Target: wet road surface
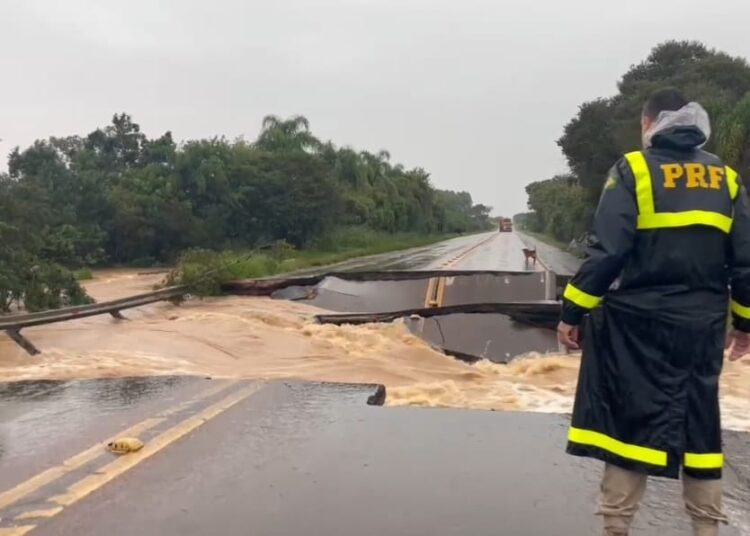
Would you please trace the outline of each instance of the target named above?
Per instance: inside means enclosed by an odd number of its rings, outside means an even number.
[[[455,258],[472,250],[471,256],[466,258],[462,266],[467,269],[522,271],[529,269],[526,265],[522,253],[523,243],[516,233],[500,233],[494,231],[458,237],[426,246],[350,260],[331,266],[295,272],[295,275],[317,274],[334,269],[338,271],[408,270],[430,270],[444,267]]]
[[[522,233],[517,233],[520,239],[529,246],[537,249],[538,254],[545,267],[562,277],[571,277],[575,274],[584,260],[539,240],[529,235]]]
[[[495,535],[600,534],[599,520],[593,516],[601,464],[564,455],[566,416],[462,410],[372,407],[365,403],[376,391],[376,386],[162,377],[94,380],[71,382],[19,382],[0,385],[0,536],[45,535],[311,535]],[[391,287],[329,279],[315,300],[329,299],[331,304],[374,309],[437,300],[440,304],[509,299],[543,299],[549,291],[549,279],[531,265],[529,272],[469,278],[443,277]],[[554,345],[553,334],[513,323],[501,315],[459,315],[438,319],[410,319],[410,328],[436,344],[454,343],[478,355],[502,362],[517,352]],[[397,267],[518,270],[523,261],[517,234],[489,234],[457,239],[382,262]],[[733,524],[722,531],[723,536],[750,535],[750,434],[725,433],[727,506]],[[676,481],[653,480],[633,534],[672,536],[690,533]],[[142,450],[118,458],[103,447],[112,437],[136,435],[146,443]]]
[[[456,353],[489,360],[498,363],[508,363],[518,356],[533,352],[542,353],[558,350],[558,344],[555,332],[513,321],[505,315],[495,314],[457,314],[438,317],[411,319],[406,320],[407,325],[411,331],[436,346],[451,354]]]
[[[541,270],[541,266],[526,262],[523,253],[524,244],[517,233],[492,231],[493,232],[476,235],[477,242],[462,250],[444,254],[428,263],[424,268],[429,269],[494,270],[503,271],[530,271]]]
[[[500,302],[539,301],[554,297],[554,275],[544,271],[541,264],[526,264],[523,253],[524,244],[517,233],[492,232],[447,241],[433,247],[404,255],[396,261],[399,269],[503,271],[503,274],[442,277],[419,280],[363,282],[347,281],[333,277],[328,278],[315,288],[299,291],[302,296],[313,295],[308,303],[331,311],[370,313],[397,311],[426,307]],[[545,329],[527,326],[499,314],[468,315],[458,314],[409,322],[410,329],[434,345],[450,352],[457,352],[504,363],[519,355],[530,352],[547,352],[559,350],[555,335]],[[394,269],[388,256],[384,263],[367,265],[366,269]],[[276,297],[287,298],[298,290],[280,292]]]
[[[564,455],[567,418],[553,415],[457,410],[374,407],[365,403],[376,387],[293,382],[233,382],[186,378],[152,378],[59,383],[37,382],[6,386],[0,393],[3,415],[0,463],[0,534],[67,535],[294,535],[498,535],[599,535],[599,521],[593,514],[601,464]],[[634,534],[675,536],[689,533],[676,482],[653,479],[643,508],[638,515]],[[726,503],[734,524],[721,532],[724,536],[748,534],[749,462],[736,454],[750,449],[748,434],[724,434],[728,459]],[[141,423],[144,450],[117,458],[103,449],[109,433]],[[86,462],[72,454],[94,446]],[[40,432],[16,433],[33,422]],[[46,468],[49,479],[28,479]]]

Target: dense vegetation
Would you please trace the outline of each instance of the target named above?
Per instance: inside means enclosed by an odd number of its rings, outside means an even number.
[[[527,228],[566,242],[583,234],[588,228],[609,168],[622,154],[640,147],[640,110],[647,96],[655,90],[667,86],[678,87],[689,99],[701,102],[712,118],[713,135],[706,149],[717,153],[742,174],[745,180],[750,179],[750,67],[746,61],[708,48],[698,42],[667,42],[654,48],[646,60],[630,68],[618,83],[618,92],[615,96],[597,99],[581,105],[577,115],[567,124],[558,143],[568,161],[570,173],[527,185],[528,205],[532,212],[520,219]]]
[[[476,231],[490,226],[489,207],[474,204],[469,193],[437,190],[430,185],[429,174],[421,168],[409,169],[391,163],[388,153],[359,152],[317,140],[304,116],[284,120],[271,116],[264,120],[259,138],[253,143],[215,138],[176,144],[169,132],[150,140],[127,114],[115,115],[111,124],[84,137],[74,136],[38,141],[25,150],[15,149],[8,159],[8,173],[0,176],[0,311],[22,303],[31,311],[86,300],[69,269],[105,264],[150,264],[173,261],[183,250],[238,250],[281,240],[298,249],[341,250],[334,237],[356,234],[381,240],[383,236],[397,235],[399,244],[408,232],[412,237]]]
[[[190,293],[202,296],[221,294],[221,283],[233,280],[263,277],[326,265],[331,265],[353,258],[420,246],[447,238],[443,234],[403,233],[384,233],[361,227],[347,227],[333,230],[303,249],[295,249],[285,242],[277,242],[250,252],[246,250],[230,250],[214,251],[202,249],[191,249],[182,254],[166,279],[165,285],[186,285]]]

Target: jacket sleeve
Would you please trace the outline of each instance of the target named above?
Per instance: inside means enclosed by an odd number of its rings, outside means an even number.
[[[587,252],[586,259],[577,273],[566,287],[563,296],[562,321],[570,325],[578,325],[585,314],[599,305],[610,286],[620,273],[633,246],[637,221],[637,204],[635,194],[634,178],[626,159],[621,159],[611,169],[603,190],[594,218],[593,229],[593,238]]]
[[[732,300],[731,307],[734,327],[741,331],[750,332],[750,204],[747,193],[738,175],[735,180],[739,187],[734,203],[734,215],[732,229],[730,236],[730,279]]]

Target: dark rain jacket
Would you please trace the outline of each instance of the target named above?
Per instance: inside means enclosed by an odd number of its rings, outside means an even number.
[[[698,127],[680,126],[655,135],[650,149],[629,153],[615,164],[606,181],[594,221],[594,240],[584,264],[565,290],[562,321],[577,326],[585,316],[582,361],[567,449],[570,454],[597,458],[624,468],[677,479],[681,467],[696,478],[720,478],[723,465],[718,394],[731,289],[731,308],[736,329],[750,332],[750,205],[737,173],[723,164],[717,156],[698,149],[707,139]]]

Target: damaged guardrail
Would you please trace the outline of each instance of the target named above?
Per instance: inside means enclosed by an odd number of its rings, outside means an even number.
[[[109,314],[114,318],[120,320],[124,319],[120,311],[162,301],[169,300],[183,295],[187,292],[187,288],[183,286],[176,286],[114,300],[86,305],[69,307],[36,313],[0,316],[0,330],[5,331],[9,337],[31,355],[39,354],[40,350],[30,341],[21,334],[21,330],[25,328],[77,319],[104,314]]]
[[[476,303],[400,310],[391,312],[326,314],[316,316],[318,322],[337,324],[358,324],[372,322],[389,322],[401,317],[416,315],[426,318],[443,315],[481,313],[493,313],[506,315],[513,320],[532,326],[554,330],[560,311],[560,302],[548,301],[526,302]],[[223,292],[248,296],[270,296],[276,291],[295,286],[314,286],[331,277],[349,281],[401,281],[451,277],[487,275],[494,276],[539,277],[538,272],[499,271],[491,270],[423,270],[419,271],[395,271],[327,272],[306,276],[292,276],[241,280],[224,283],[221,288]],[[5,331],[10,338],[32,355],[40,353],[39,349],[21,334],[21,329],[104,314],[109,314],[118,319],[124,319],[120,311],[182,296],[189,292],[188,286],[174,286],[111,301],[59,309],[37,313],[0,316],[0,331]]]

